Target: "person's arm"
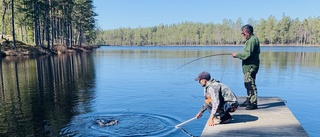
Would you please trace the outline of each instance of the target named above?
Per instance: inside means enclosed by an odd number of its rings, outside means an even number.
[[[202,117],[202,113],[206,111],[207,109],[207,105],[205,102],[202,107],[198,113],[197,112],[196,117],[197,119]]]
[[[215,115],[217,111],[219,103],[220,103],[219,101],[218,92],[216,92],[214,88],[210,87],[208,90],[208,92],[210,95],[212,102],[211,100],[212,108],[211,113],[209,118],[208,123],[209,126],[213,126],[215,125],[214,122]]]
[[[251,41],[249,40],[248,40],[245,45],[244,49],[242,53],[233,53],[232,56],[236,58],[238,58],[242,60],[245,60],[249,58],[253,52],[255,43],[252,39]]]

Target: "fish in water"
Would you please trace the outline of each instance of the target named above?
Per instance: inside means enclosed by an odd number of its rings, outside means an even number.
[[[110,126],[118,124],[118,119],[112,120],[108,120],[106,121],[102,119],[98,119],[95,121],[97,125],[98,124],[100,127],[106,126]]]

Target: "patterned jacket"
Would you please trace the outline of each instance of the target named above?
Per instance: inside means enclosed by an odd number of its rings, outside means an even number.
[[[215,80],[211,80],[213,81],[208,81],[204,89],[205,98],[205,102],[201,110],[199,110],[203,113],[205,110],[210,109],[211,109],[211,114],[214,115],[217,113],[218,109],[219,109],[224,106],[223,105],[224,103],[228,103],[232,106],[233,106],[237,107],[238,105],[237,97],[236,96],[226,85]]]

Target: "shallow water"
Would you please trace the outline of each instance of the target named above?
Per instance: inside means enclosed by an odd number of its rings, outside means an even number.
[[[242,51],[242,47],[224,47],[103,47],[91,54],[81,54],[8,61],[3,59],[1,69],[2,82],[1,86],[0,117],[0,135],[9,136],[180,136],[200,136],[209,115],[207,111],[201,119],[194,120],[182,127],[189,135],[174,126],[191,118],[198,112],[203,102],[203,89],[194,78],[203,70],[210,72],[213,78],[217,79],[228,85],[234,91],[237,96],[245,96],[245,90],[243,84],[243,75],[241,69],[241,61],[228,55],[216,56],[199,60],[182,67],[181,66],[197,58],[213,54],[228,53],[235,51]],[[317,100],[319,94],[320,68],[320,48],[314,47],[261,47],[261,67],[257,76],[258,96],[276,96],[282,98],[310,136],[320,136],[320,131],[315,127],[319,126],[320,120],[314,115],[319,112],[317,108],[320,104]],[[119,124],[112,126],[100,127],[95,123],[95,119],[119,119]]]

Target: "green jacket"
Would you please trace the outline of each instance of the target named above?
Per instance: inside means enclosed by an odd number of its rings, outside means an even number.
[[[253,34],[245,41],[245,44],[242,53],[237,53],[236,58],[238,58],[242,60],[242,66],[243,72],[244,74],[249,71],[250,68],[252,67],[254,71],[252,72],[258,73],[260,61],[259,57],[260,51],[260,43],[258,38]]]

